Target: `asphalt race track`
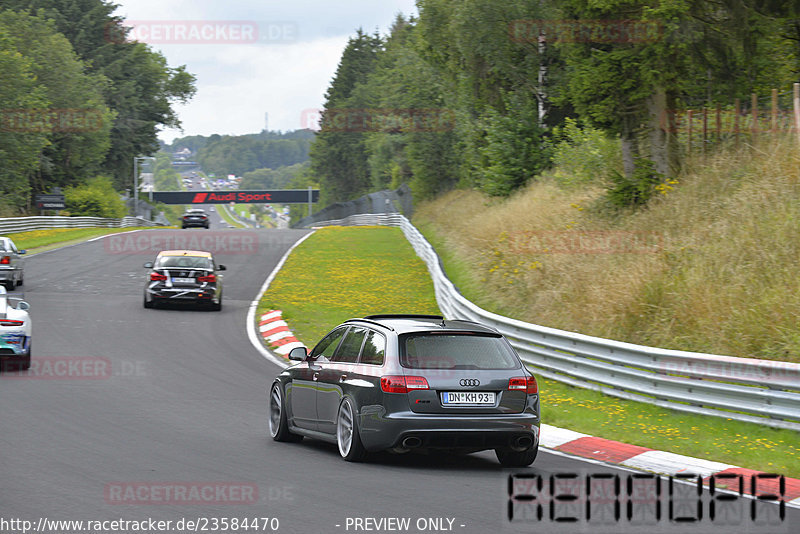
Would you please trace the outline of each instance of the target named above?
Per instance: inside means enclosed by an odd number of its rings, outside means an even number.
[[[464,456],[379,454],[360,464],[343,462],[334,446],[307,439],[298,444],[272,443],[267,434],[267,389],[279,369],[250,345],[245,330],[245,315],[260,286],[285,252],[306,230],[221,230],[250,236],[258,246],[247,252],[217,255],[217,261],[226,265],[222,312],[142,308],[144,264],[155,255],[112,251],[108,237],[27,258],[24,297],[30,302],[34,328],[32,371],[0,375],[0,532],[21,532],[20,524],[3,526],[2,520],[27,520],[36,528],[39,520],[171,520],[170,531],[243,531],[241,520],[258,520],[258,528],[246,531],[311,533],[452,531],[473,534],[505,532],[721,532],[797,532],[800,510],[787,508],[784,521],[777,519],[775,504],[762,504],[756,522],[750,518],[751,499],[739,499],[732,507],[744,516],[710,521],[708,495],[702,495],[703,519],[699,524],[669,521],[669,515],[691,517],[698,495],[684,490],[682,501],[670,508],[666,482],[662,486],[660,519],[636,509],[628,521],[624,499],[619,522],[596,507],[587,521],[585,498],[550,510],[544,497],[552,474],[618,474],[624,483],[630,472],[542,451],[531,469],[501,470],[492,452]],[[508,479],[513,472],[541,477],[545,488],[538,501],[517,503],[515,521],[508,521]],[[156,239],[160,230],[136,232],[139,236]],[[556,518],[576,515],[578,522],[556,522]],[[536,502],[544,502],[541,519],[536,516]],[[200,235],[208,230],[194,229],[183,232]],[[218,229],[218,214],[211,213]]]

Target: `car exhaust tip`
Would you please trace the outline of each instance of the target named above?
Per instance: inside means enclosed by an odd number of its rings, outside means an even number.
[[[533,439],[529,436],[521,436],[514,439],[512,443],[511,448],[515,451],[520,452],[525,451],[529,449],[533,446]]]
[[[402,442],[402,447],[409,449],[420,447],[422,444],[422,440],[418,437],[412,436],[405,438]]]

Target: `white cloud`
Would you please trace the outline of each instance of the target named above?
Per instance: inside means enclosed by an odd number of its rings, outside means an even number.
[[[121,0],[116,14],[132,21],[251,21],[263,28],[273,28],[287,23],[286,39],[277,42],[249,44],[150,44],[165,56],[170,66],[186,65],[188,71],[197,76],[197,94],[188,104],[176,106],[184,131],[166,130],[159,135],[167,142],[184,135],[239,134],[260,132],[265,126],[265,112],[269,115],[268,128],[272,130],[292,130],[304,127],[303,111],[320,108],[348,38],[360,27],[365,31],[386,33],[397,13],[416,14],[414,0],[350,0],[346,3],[317,0],[233,0],[225,3],[214,0]]]
[[[165,141],[183,135],[237,134],[259,132],[265,127],[265,112],[269,119],[268,128],[272,130],[294,130],[305,126],[301,123],[304,110],[319,108],[324,100],[324,94],[335,72],[346,37],[325,39],[281,48],[235,46],[224,52],[217,52],[212,58],[201,63],[197,61],[198,91],[191,103],[177,108],[183,124],[184,134],[174,131],[164,132],[161,136]]]

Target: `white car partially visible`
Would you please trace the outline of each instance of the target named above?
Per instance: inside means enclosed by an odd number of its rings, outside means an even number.
[[[0,284],[4,285],[7,290],[11,291],[17,286],[22,286],[24,281],[24,262],[22,255],[26,254],[26,250],[18,250],[13,241],[9,237],[0,236]]]
[[[32,326],[29,314],[30,305],[22,299],[8,296],[6,288],[0,285],[0,370],[27,370],[31,364],[31,340]]]

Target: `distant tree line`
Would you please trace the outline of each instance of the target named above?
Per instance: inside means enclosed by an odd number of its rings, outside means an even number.
[[[53,187],[79,187],[87,184],[96,176],[106,175],[116,191],[130,187],[134,156],[152,154],[158,148],[157,133],[160,127],[178,127],[180,123],[172,107],[174,103],[187,101],[195,92],[193,76],[182,67],[169,67],[164,57],[144,44],[127,40],[121,18],[112,14],[117,6],[105,0],[4,0],[0,6],[0,214],[10,215],[24,213],[30,209],[32,197]]]
[[[305,162],[287,166],[283,166],[276,169],[270,169],[266,168],[244,173],[239,188],[244,189],[287,189],[297,187],[296,179],[307,171],[309,164],[307,160]]]
[[[257,134],[248,134],[235,136],[214,134],[210,136],[189,136],[176,139],[168,145],[163,145],[162,149],[169,152],[175,152],[188,147],[195,155],[194,157],[207,173],[244,175],[246,173],[260,169],[276,169],[308,161],[310,144],[314,138],[314,133],[309,130],[298,130],[284,133],[269,131],[263,131]]]
[[[616,176],[623,191],[638,191],[658,183],[658,176],[671,176],[682,165],[673,135],[658,126],[666,111],[693,106],[730,105],[736,97],[748,102],[751,93],[767,94],[773,86],[788,90],[800,71],[800,8],[796,2],[777,0],[661,0],[657,2],[641,0],[418,0],[418,18],[397,17],[387,37],[358,31],[348,42],[327,92],[318,135],[311,149],[311,173],[322,189],[323,203],[351,199],[370,191],[408,183],[417,197],[430,196],[458,185],[477,188],[491,195],[508,195],[550,167],[559,133],[576,127],[592,128],[619,142],[623,172]]]

